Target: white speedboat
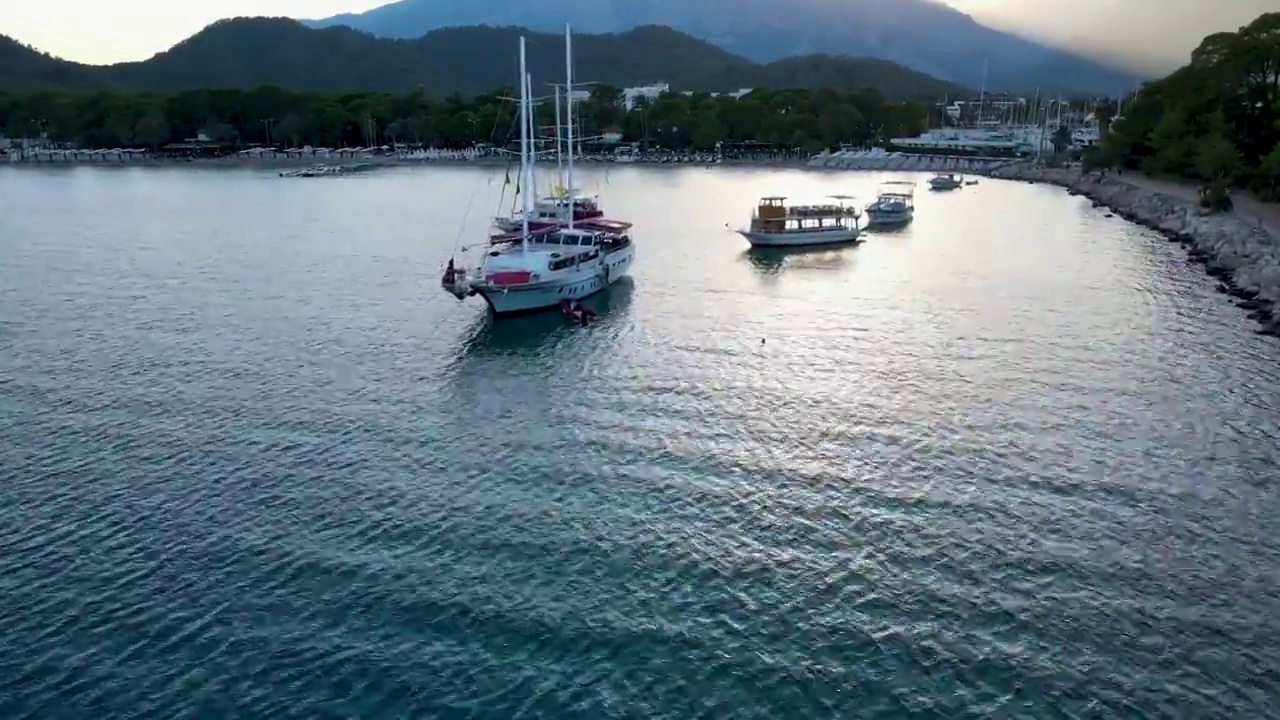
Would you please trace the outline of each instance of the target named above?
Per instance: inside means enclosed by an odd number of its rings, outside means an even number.
[[[852,196],[832,196],[836,203],[787,206],[785,197],[765,197],[760,200],[748,228],[735,230],[755,247],[796,247],[857,242],[860,237],[859,221],[862,211],[849,203]]]
[[[965,184],[963,176],[950,173],[937,173],[928,181],[931,190],[942,191],[952,190],[960,188]]]
[[[451,258],[441,280],[442,288],[460,299],[479,294],[497,316],[559,306],[563,300],[576,301],[598,292],[627,274],[634,259],[635,249],[630,236],[630,224],[598,219],[579,223],[571,219],[566,226],[532,227],[530,221],[534,214],[531,198],[524,194],[519,229],[490,237],[483,254],[473,267],[459,266]],[[521,186],[532,187],[532,132],[531,81],[526,69],[525,39],[520,38],[521,109]]]
[[[910,181],[891,181],[882,185],[875,202],[871,203],[866,209],[868,220],[867,228],[878,228],[902,226],[910,223],[914,215],[914,183]]]

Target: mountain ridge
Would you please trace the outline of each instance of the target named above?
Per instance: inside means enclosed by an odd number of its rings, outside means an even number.
[[[1111,94],[1132,88],[1136,75],[1078,55],[984,26],[968,15],[934,0],[792,0],[782,12],[776,0],[703,0],[697,4],[681,0],[474,0],[468,3],[443,4],[435,0],[402,0],[372,10],[307,21],[310,27],[348,26],[385,37],[414,37],[437,28],[479,24],[518,25],[538,31],[556,31],[570,20],[577,32],[619,32],[635,26],[659,22],[762,64],[789,56],[821,53],[859,55],[888,60],[942,79],[972,87],[980,86],[985,75],[990,88],[1028,93],[1038,87],[1050,92]]]
[[[314,29],[288,18],[233,18],[216,22],[148,60],[93,67],[60,60],[0,35],[0,68],[0,88],[89,90],[106,89],[164,93],[203,88],[250,88],[262,85],[317,92],[366,91],[405,92],[424,87],[434,94],[464,93],[474,95],[515,84],[517,37],[528,37],[530,67],[536,82],[554,81],[563,75],[563,41],[561,36],[512,27],[477,26],[440,29],[413,40],[381,38],[343,26]],[[757,63],[665,26],[644,25],[620,34],[575,34],[575,57],[584,79],[622,86],[665,80],[676,90],[731,91],[748,86],[819,89],[812,78],[821,78],[829,89],[847,91],[873,88],[892,99],[933,99],[966,91],[963,87],[878,59],[820,55],[789,59],[769,64]]]

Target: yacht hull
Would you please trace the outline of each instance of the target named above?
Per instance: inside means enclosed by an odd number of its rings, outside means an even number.
[[[479,287],[474,290],[487,302],[495,316],[512,315],[557,307],[562,300],[581,300],[597,293],[627,275],[634,259],[635,245],[628,246],[602,257],[600,262],[562,279],[555,283],[547,283],[526,287]]]
[[[857,242],[860,238],[860,230],[853,228],[843,228],[838,229],[815,231],[770,233],[741,230],[736,231],[755,247],[806,247]]]

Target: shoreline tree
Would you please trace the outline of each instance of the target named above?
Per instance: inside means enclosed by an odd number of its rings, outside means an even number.
[[[1230,187],[1242,187],[1256,192],[1266,200],[1280,201],[1280,94],[1280,12],[1270,12],[1234,32],[1216,33],[1205,38],[1192,54],[1189,63],[1161,80],[1145,84],[1091,159],[1093,162],[1201,182],[1206,204],[1221,207]]]
[[[140,94],[95,93],[90,95],[45,93],[19,95],[0,93],[0,125],[29,134],[30,118],[49,118],[41,124],[52,142],[86,148],[143,147],[154,149],[202,135],[212,142],[234,147],[271,144],[276,147],[360,147],[391,142],[449,148],[487,144],[506,145],[519,135],[509,88],[467,99],[457,94],[437,99],[418,91],[402,96],[379,93],[316,94],[265,86],[248,91],[224,89],[187,91],[168,97]],[[854,93],[793,89],[757,89],[743,96],[669,93],[626,109],[620,88],[596,85],[588,98],[575,102],[575,128],[586,143],[597,142],[607,130],[621,129],[623,140],[680,151],[710,151],[719,143],[762,143],[814,151],[843,144],[864,145],[882,138],[916,135],[924,130],[928,107],[918,103],[889,101],[873,89]],[[541,125],[549,125],[554,113],[550,99],[540,102],[535,112]]]

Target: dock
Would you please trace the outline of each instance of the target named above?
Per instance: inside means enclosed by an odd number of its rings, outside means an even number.
[[[850,150],[822,153],[811,158],[807,164],[808,168],[842,170],[948,172],[974,174],[987,174],[1016,161],[1008,158],[938,155],[891,152],[880,147],[869,150]]]

